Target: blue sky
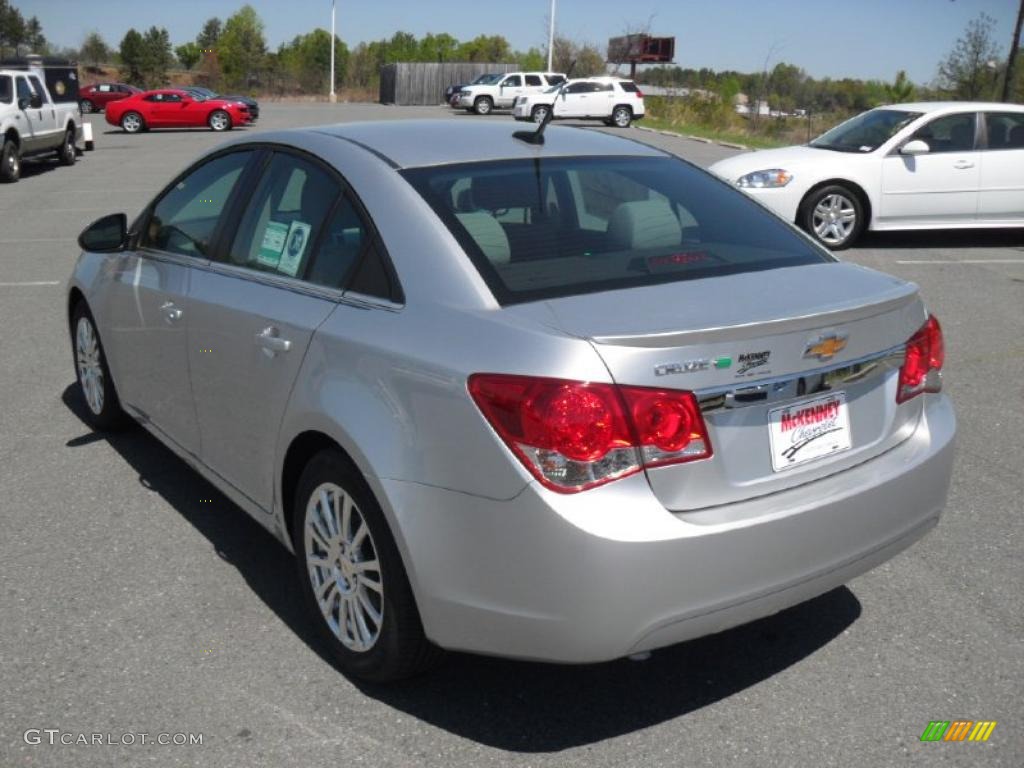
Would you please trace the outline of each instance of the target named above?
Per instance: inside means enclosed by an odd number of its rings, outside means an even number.
[[[968,22],[983,10],[996,19],[1001,48],[1008,49],[1018,0],[747,0],[558,0],[556,16],[559,32],[578,41],[599,43],[603,51],[607,38],[654,17],[650,28],[655,34],[676,36],[676,62],[684,67],[757,71],[774,47],[773,62],[786,61],[802,67],[814,76],[848,76],[891,80],[898,69],[906,69],[913,80],[926,83],[933,78],[939,61],[952,47]],[[545,45],[549,0],[377,0],[337,0],[338,35],[349,44],[386,37],[399,29],[417,34],[446,31],[463,40],[481,33],[505,35],[516,49]],[[205,19],[212,16],[227,17],[244,3],[238,0],[12,0],[25,16],[38,15],[48,39],[59,45],[77,46],[93,28],[115,45],[129,27],[166,26],[175,45],[194,38]],[[329,27],[330,0],[250,0],[264,22],[271,47],[318,26]]]

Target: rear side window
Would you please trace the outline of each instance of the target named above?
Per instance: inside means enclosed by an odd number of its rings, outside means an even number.
[[[462,246],[502,304],[830,261],[828,256],[740,192],[674,157],[589,157],[479,163],[405,170],[403,175],[429,203]]]
[[[622,90],[628,92],[635,93],[639,90],[637,86],[634,82],[630,81],[620,81],[619,84]]]
[[[274,154],[246,207],[229,252],[230,263],[256,270],[301,278],[305,271],[313,248],[327,215],[340,193],[340,184],[323,169],[311,162],[291,154],[278,152]]]
[[[354,268],[371,244],[372,234],[348,195],[341,198],[327,222],[306,278],[311,283],[339,289],[344,288]]]
[[[5,75],[0,75],[0,103],[5,103],[9,104],[13,102],[13,90],[12,77]]]
[[[1024,112],[1011,112],[1001,113],[991,112],[985,114],[986,125],[989,149],[1024,149]]]
[[[247,150],[220,156],[212,159],[193,171],[168,190],[156,204],[140,239],[141,246],[192,257],[207,257],[218,222],[227,202],[252,154]]]
[[[536,75],[525,75],[525,82],[527,86],[540,86],[543,84],[540,76]]]

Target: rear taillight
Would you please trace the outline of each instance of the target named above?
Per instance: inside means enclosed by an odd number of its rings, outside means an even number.
[[[934,316],[930,316],[924,325],[907,342],[904,362],[899,371],[897,398],[898,403],[904,402],[923,392],[937,392],[941,390],[941,370],[944,360],[944,342],[940,324]]]
[[[635,93],[637,98],[642,99],[644,98],[644,95],[642,91],[638,88]]]
[[[644,468],[710,457],[711,449],[704,423],[693,393],[546,378],[498,374],[475,374],[469,378],[468,391],[490,424],[530,471],[545,486],[563,493],[579,492],[632,474]]]

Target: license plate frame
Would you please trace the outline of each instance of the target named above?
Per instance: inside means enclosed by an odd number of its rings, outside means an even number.
[[[853,446],[846,392],[837,391],[771,409],[768,413],[769,445],[773,471],[781,472],[848,451]]]

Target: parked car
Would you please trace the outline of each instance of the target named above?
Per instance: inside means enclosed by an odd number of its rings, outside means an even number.
[[[76,146],[81,137],[81,119],[76,102],[56,102],[38,75],[34,71],[0,70],[0,161],[0,182],[16,182],[20,178],[22,158],[55,155],[63,165],[73,165],[77,158]]]
[[[492,82],[480,83],[463,87],[452,106],[468,110],[480,115],[490,114],[494,109],[510,109],[517,97],[541,91],[567,81],[564,74],[536,72],[517,72],[507,74]]]
[[[218,99],[237,102],[244,104],[247,108],[252,122],[255,122],[259,116],[259,105],[257,100],[253,98],[241,95],[224,95],[207,88],[198,86],[183,86],[182,90],[204,99]]]
[[[246,106],[240,102],[221,99],[209,99],[197,96],[180,89],[165,89],[144,92],[108,104],[104,118],[109,124],[119,126],[127,133],[135,133],[152,128],[209,126],[213,131],[226,131],[236,126],[249,124],[252,118]]]
[[[931,102],[885,106],[862,113],[803,146],[741,154],[714,164],[711,170],[765,204],[788,221],[797,223],[825,246],[836,250],[848,247],[866,230],[877,231],[964,228],[1024,227],[1024,105],[999,103]]]
[[[914,284],[837,259],[731,186],[656,147],[604,134],[549,125],[543,144],[528,142],[514,124],[441,120],[352,123],[245,137],[205,154],[170,182],[130,225],[123,213],[102,218],[83,231],[65,305],[85,417],[101,430],[135,419],[294,551],[304,604],[344,671],[378,681],[412,674],[433,658],[437,647],[556,662],[597,662],[655,649],[765,616],[834,588],[895,555],[935,526],[947,496],[956,420],[942,386],[943,336]]]
[[[461,90],[471,85],[486,84],[491,84],[500,80],[504,76],[500,73],[486,73],[481,75],[468,84],[461,84],[451,85],[446,88],[444,98],[445,102],[451,106],[456,106],[457,97]]]
[[[102,83],[82,87],[79,92],[79,102],[81,110],[84,114],[103,111],[108,103],[126,98],[135,94],[142,93],[142,89],[124,83]]]
[[[542,92],[517,97],[513,106],[513,115],[516,120],[542,122],[549,112],[553,112],[553,119],[571,118],[576,119],[599,119],[609,126],[628,127],[633,120],[641,119],[645,113],[643,94],[633,81],[610,77],[595,77],[568,81],[560,85],[553,86]]]

